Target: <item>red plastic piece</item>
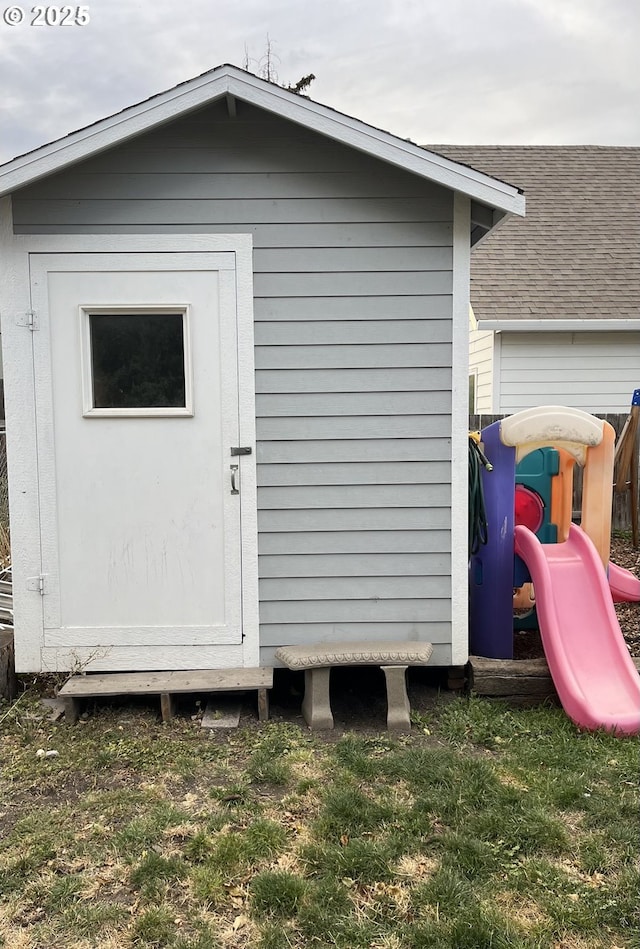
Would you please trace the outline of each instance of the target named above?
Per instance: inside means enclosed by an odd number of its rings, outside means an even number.
[[[544,519],[544,504],[540,497],[536,492],[521,484],[517,484],[515,488],[515,507],[514,516],[515,524],[525,526],[535,534],[540,528]]]

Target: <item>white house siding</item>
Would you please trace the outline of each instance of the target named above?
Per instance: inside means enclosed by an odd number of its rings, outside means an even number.
[[[480,414],[492,412],[493,348],[493,331],[470,330],[470,337],[469,364],[470,373],[476,371],[476,400],[475,411]]]
[[[14,226],[17,233],[249,232],[254,236],[254,258],[261,661],[270,663],[277,645],[322,640],[410,638],[434,642],[436,662],[450,662],[451,622],[451,427],[452,193],[238,102],[238,117],[232,120],[221,103],[14,194]]]
[[[628,411],[634,389],[640,386],[640,331],[636,332],[522,333],[501,332],[500,365],[496,370],[495,384],[498,388],[500,401],[497,412],[506,413],[541,404],[564,404],[594,413],[622,413]]]

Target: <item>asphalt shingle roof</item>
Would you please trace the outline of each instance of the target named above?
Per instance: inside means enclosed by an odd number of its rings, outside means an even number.
[[[428,145],[430,150],[525,189],[526,218],[511,217],[491,232],[471,253],[471,300],[477,319],[640,319],[640,148],[597,146],[474,146]]]

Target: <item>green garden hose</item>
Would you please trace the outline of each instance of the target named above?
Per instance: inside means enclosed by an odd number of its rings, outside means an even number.
[[[469,532],[468,539],[469,557],[477,553],[481,546],[487,543],[488,533],[484,496],[481,474],[481,467],[485,467],[488,471],[492,470],[492,466],[480,448],[475,438],[469,435],[469,444],[468,525]]]

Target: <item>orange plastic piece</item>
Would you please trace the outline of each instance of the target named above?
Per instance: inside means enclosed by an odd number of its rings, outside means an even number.
[[[535,605],[535,595],[533,583],[529,582],[525,582],[522,587],[515,589],[513,597],[513,606],[514,610],[527,610],[531,611]]]
[[[557,543],[564,543],[568,538],[570,525],[572,520],[573,496],[573,472],[576,462],[575,456],[563,448],[558,448],[559,462],[559,474],[552,479],[551,488],[551,505],[550,520],[557,528]]]
[[[605,568],[608,566],[611,540],[611,514],[612,504],[615,431],[609,423],[603,422],[603,439],[598,446],[588,448],[586,462],[583,475],[583,493],[581,527],[586,532],[596,548]]]

